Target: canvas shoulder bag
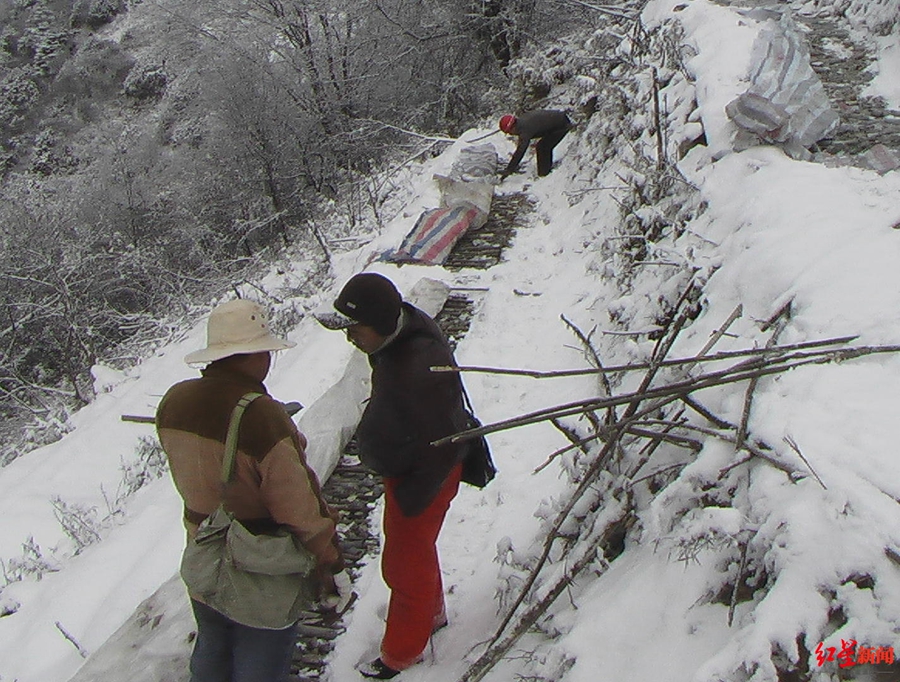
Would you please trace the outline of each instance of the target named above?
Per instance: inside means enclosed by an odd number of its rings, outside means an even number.
[[[318,595],[313,575],[317,559],[284,527],[271,534],[253,534],[221,504],[200,525],[195,537],[188,542],[182,557],[180,572],[190,594],[235,622],[251,627],[267,629],[284,629],[297,621],[302,611],[311,607]],[[221,473],[221,482],[224,488],[231,484],[241,418],[248,405],[263,394],[249,392],[240,399],[230,418]]]
[[[484,488],[495,476],[497,471],[491,456],[490,449],[486,438],[482,435],[465,441],[466,449],[462,464],[461,481],[478,488]],[[466,407],[466,430],[476,429],[483,426],[475,414],[463,384],[462,389]]]

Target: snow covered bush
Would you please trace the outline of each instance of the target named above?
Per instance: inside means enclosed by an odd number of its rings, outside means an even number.
[[[125,0],[75,0],[69,22],[75,28],[85,26],[92,29],[96,29],[112,21],[125,7]]]
[[[0,81],[0,130],[5,136],[21,129],[27,121],[28,114],[40,97],[40,89],[35,81],[33,72],[26,68],[17,68],[9,71]]]
[[[894,0],[807,0],[806,4],[815,10],[850,18],[856,22],[869,28],[875,35],[884,36],[890,35],[900,24],[900,5]]]
[[[168,75],[163,65],[158,64],[137,65],[130,71],[123,84],[124,93],[129,97],[140,102],[160,98],[163,93],[169,80]]]
[[[136,458],[130,462],[123,461],[121,468],[123,476],[113,510],[119,510],[124,499],[167,473],[169,469],[165,454],[156,438],[142,435],[139,439],[135,454]]]
[[[70,147],[60,143],[58,136],[49,130],[43,130],[35,137],[32,154],[30,170],[35,173],[44,176],[69,173],[77,167],[78,163]]]
[[[1,592],[3,586],[29,578],[41,579],[45,574],[57,571],[59,566],[56,561],[46,558],[32,535],[22,545],[22,556],[14,557],[5,562],[0,559],[0,570],[2,570],[3,584],[0,588]]]

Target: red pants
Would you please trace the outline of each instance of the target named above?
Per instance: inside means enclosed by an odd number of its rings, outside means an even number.
[[[436,544],[437,538],[450,503],[457,493],[462,466],[457,466],[450,474],[432,503],[419,516],[407,517],[402,514],[393,493],[397,481],[385,479],[384,543],[382,559],[382,575],[391,592],[385,633],[381,644],[381,660],[391,668],[401,671],[417,662],[425,648],[434,629],[446,623],[442,581]]]

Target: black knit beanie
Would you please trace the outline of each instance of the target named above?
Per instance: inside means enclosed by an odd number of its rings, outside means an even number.
[[[388,336],[396,330],[402,299],[400,293],[389,279],[376,273],[362,273],[354,276],[344,286],[334,303],[334,308],[344,315],[362,324],[370,326],[383,336]]]

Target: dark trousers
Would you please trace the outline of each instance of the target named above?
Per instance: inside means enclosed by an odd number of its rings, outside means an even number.
[[[553,148],[564,138],[569,129],[561,129],[563,130],[552,131],[546,134],[537,142],[535,146],[537,161],[537,168],[538,176],[546,176],[551,171],[553,163]]]
[[[296,637],[296,629],[292,627],[281,630],[272,630],[253,628],[236,623],[215,610],[192,598],[191,603],[197,625],[197,635],[190,662],[191,682],[284,682],[289,672],[290,660]]]

